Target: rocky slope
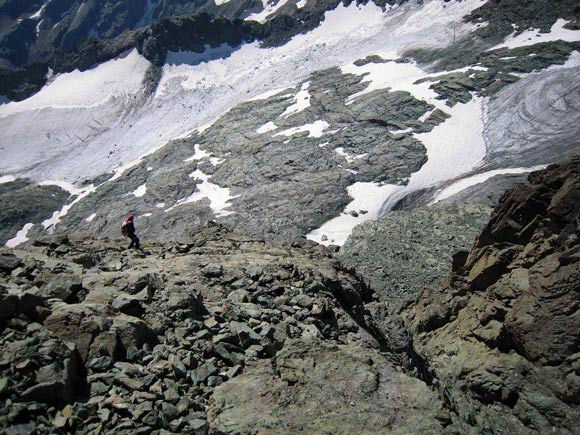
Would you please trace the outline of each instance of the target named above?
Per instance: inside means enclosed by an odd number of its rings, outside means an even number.
[[[395,311],[389,293],[367,286],[335,259],[332,250],[308,242],[280,243],[235,234],[218,225],[197,228],[179,242],[168,246],[148,244],[145,252],[124,251],[118,241],[71,240],[56,236],[31,242],[22,250],[2,250],[0,257],[1,291],[0,426],[8,433],[98,433],[114,430],[118,433],[381,433],[575,433],[578,426],[580,379],[578,325],[580,198],[580,156],[568,162],[531,175],[529,184],[518,186],[504,195],[470,252],[461,251],[453,256],[451,273],[441,285],[432,285]],[[414,245],[400,245],[406,256]],[[424,266],[414,261],[418,272]]]
[[[0,391],[1,406],[0,426],[9,433],[98,433],[115,429],[116,433],[220,433],[254,433],[265,429],[274,433],[326,430],[335,424],[339,433],[386,428],[407,433],[441,426],[442,401],[421,381],[400,372],[395,356],[387,357],[364,318],[364,303],[372,299],[372,293],[348,273],[343,272],[327,250],[312,244],[266,244],[261,240],[238,236],[216,226],[198,230],[188,240],[170,247],[148,246],[146,253],[123,251],[116,242],[70,242],[66,239],[38,240],[25,251],[4,251],[0,257],[2,273]],[[383,419],[384,410],[389,409],[389,418]]]

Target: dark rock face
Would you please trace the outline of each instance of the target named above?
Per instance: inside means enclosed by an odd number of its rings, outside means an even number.
[[[414,331],[414,349],[427,363],[436,382],[454,404],[456,411],[467,420],[477,417],[480,425],[494,432],[506,427],[513,433],[543,433],[553,430],[563,433],[575,433],[580,423],[578,416],[579,369],[577,356],[580,349],[578,310],[580,283],[580,261],[578,238],[580,231],[580,210],[577,203],[580,198],[580,157],[575,157],[571,161],[529,175],[530,184],[518,186],[503,196],[490,221],[479,236],[470,252],[456,255],[452,273],[444,287],[426,290],[419,296],[416,307],[410,309],[408,319]]]

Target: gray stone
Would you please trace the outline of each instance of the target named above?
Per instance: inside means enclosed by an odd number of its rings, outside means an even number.
[[[218,371],[214,364],[210,362],[206,362],[201,366],[191,372],[191,379],[195,384],[199,384],[206,381],[209,376],[215,375]]]
[[[230,327],[237,336],[239,340],[239,344],[245,349],[251,345],[260,343],[261,337],[252,329],[246,324],[238,322],[230,322]]]

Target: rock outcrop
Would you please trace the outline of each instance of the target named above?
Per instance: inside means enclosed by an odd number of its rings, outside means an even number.
[[[427,365],[436,385],[462,418],[489,432],[532,433],[576,433],[580,426],[579,409],[580,397],[579,332],[580,252],[578,238],[580,231],[580,156],[568,162],[530,175],[528,184],[518,186],[505,194],[472,249],[455,254],[452,271],[443,287],[434,287],[423,291],[414,306],[406,314],[413,333],[413,347]]]

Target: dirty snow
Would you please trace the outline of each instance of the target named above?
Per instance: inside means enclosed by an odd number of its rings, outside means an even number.
[[[35,224],[31,223],[28,223],[24,225],[24,227],[19,231],[18,231],[15,237],[7,241],[5,245],[6,247],[13,248],[25,242],[30,239],[28,239],[27,235],[29,231],[33,226]]]

